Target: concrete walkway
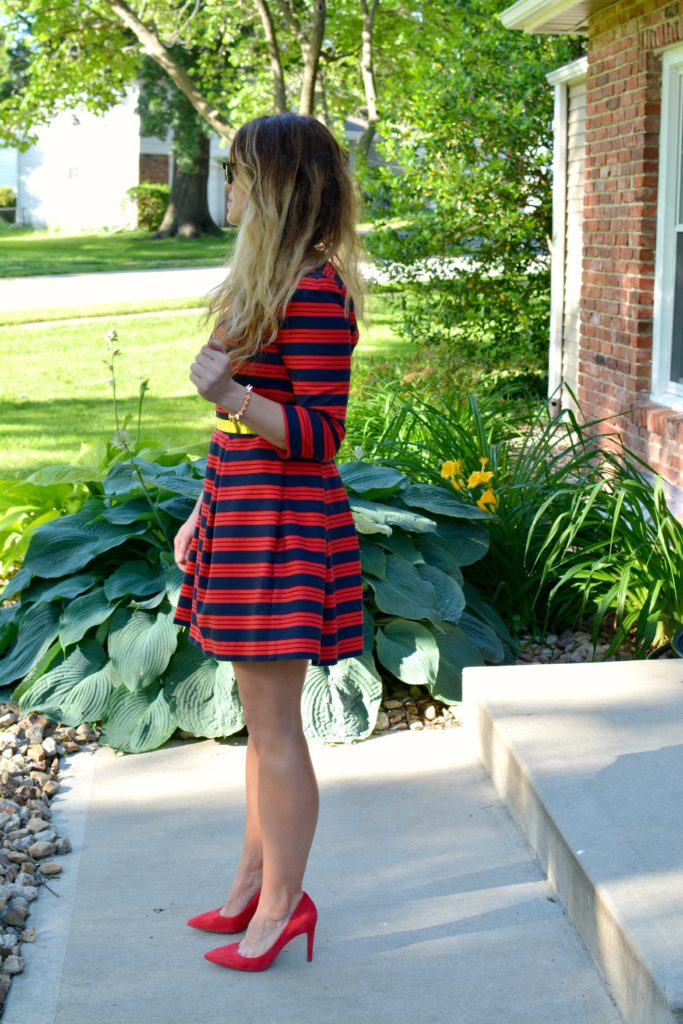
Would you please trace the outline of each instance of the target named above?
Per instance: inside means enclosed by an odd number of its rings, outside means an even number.
[[[202,952],[235,939],[189,929],[185,918],[223,903],[241,845],[245,740],[175,742],[147,754],[121,756],[104,747],[70,756],[64,768],[64,784],[51,805],[57,833],[70,836],[74,850],[62,858],[64,871],[34,903],[28,923],[37,929],[36,943],[22,945],[27,969],[12,981],[2,1024],[267,1024],[278,1021],[294,1024],[560,1024],[620,1024],[621,1019],[580,938],[549,887],[481,763],[465,728],[444,731],[400,732],[341,747],[310,745],[322,792],[320,816],[305,883],[319,910],[313,962],[305,960],[305,935],[292,941],[267,971],[256,975],[232,971],[206,961]]]
[[[0,279],[0,311],[5,312],[22,310],[92,306],[107,303],[186,298],[199,299],[225,278],[226,270],[223,266],[211,267],[168,269],[22,277]]]

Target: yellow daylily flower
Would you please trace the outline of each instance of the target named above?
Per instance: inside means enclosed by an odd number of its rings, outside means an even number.
[[[492,471],[485,472],[477,471],[470,474],[467,485],[470,489],[480,485],[481,484],[488,484],[494,475]]]
[[[494,510],[498,504],[498,500],[494,492],[491,488],[487,488],[476,503],[479,508],[487,512],[486,506],[491,506]]]
[[[450,481],[453,487],[458,491],[464,491],[464,482],[462,477],[451,477]]]
[[[441,477],[447,479],[457,475],[460,475],[462,471],[460,461],[445,461],[441,467]]]

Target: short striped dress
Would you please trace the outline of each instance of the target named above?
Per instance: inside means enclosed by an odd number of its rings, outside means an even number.
[[[330,261],[302,277],[288,305],[276,338],[252,361],[243,363],[235,379],[243,385],[251,383],[256,393],[282,404],[287,446],[280,448],[256,434],[233,434],[215,428],[210,439],[201,505],[173,622],[189,627],[188,638],[206,654],[220,661],[308,659],[315,665],[330,665],[363,652],[363,618],[359,545],[348,500],[334,458],[344,437],[352,352],[359,338],[353,306],[344,314],[345,285]],[[216,405],[217,417],[226,416],[226,410]]]

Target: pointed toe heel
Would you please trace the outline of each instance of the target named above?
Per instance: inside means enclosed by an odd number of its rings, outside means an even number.
[[[203,954],[206,959],[219,965],[238,970],[253,972],[261,971],[269,967],[287,943],[297,936],[307,933],[307,958],[309,962],[313,959],[314,934],[317,922],[317,908],[305,891],[279,937],[268,950],[259,956],[249,957],[238,952],[238,942],[216,948]]]
[[[206,931],[229,934],[241,931],[245,929],[254,915],[258,905],[260,894],[260,889],[240,913],[230,916],[226,916],[219,913],[220,907],[192,917],[185,922],[191,927]]]

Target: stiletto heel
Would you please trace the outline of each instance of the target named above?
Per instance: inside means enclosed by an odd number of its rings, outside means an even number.
[[[312,961],[314,933],[317,921],[317,910],[309,895],[305,891],[279,937],[267,951],[257,957],[249,957],[239,953],[238,942],[216,948],[203,954],[205,958],[222,966],[244,971],[259,971],[267,969],[287,943],[300,934],[306,933],[308,944],[308,961]]]
[[[227,916],[220,914],[220,907],[188,919],[186,923],[192,927],[207,931],[223,933],[235,933],[245,929],[254,915],[258,905],[260,894],[260,889],[252,898],[242,911],[235,915]]]

